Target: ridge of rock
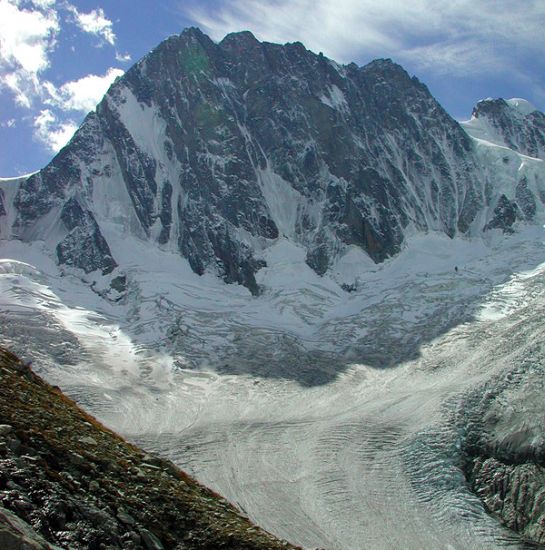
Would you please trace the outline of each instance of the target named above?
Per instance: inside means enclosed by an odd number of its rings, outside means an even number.
[[[391,60],[376,60],[363,67],[341,65],[305,49],[301,42],[283,45],[259,42],[248,30],[227,35],[218,45],[197,28],[191,28],[166,40],[120,77],[69,143],[45,169],[19,182],[10,204],[0,203],[0,220],[8,209],[15,211],[3,237],[30,241],[38,238],[48,241],[58,264],[111,273],[120,264],[109,248],[108,229],[115,225],[117,234],[128,232],[155,246],[183,255],[196,273],[213,272],[229,283],[240,283],[256,294],[260,292],[255,275],[265,264],[263,252],[282,236],[305,249],[307,264],[321,276],[352,246],[359,247],[376,263],[398,253],[409,233],[439,231],[451,237],[457,234],[474,235],[491,228],[509,229],[518,220],[532,221],[543,209],[538,183],[526,181],[525,201],[534,203],[533,214],[511,194],[496,193],[492,176],[484,170],[470,138],[434,99],[426,87]],[[78,224],[67,227],[64,212],[78,203],[81,214]],[[504,210],[505,200],[517,215],[496,219]],[[543,116],[538,112],[528,115],[537,125]],[[90,252],[78,250],[77,240]]]

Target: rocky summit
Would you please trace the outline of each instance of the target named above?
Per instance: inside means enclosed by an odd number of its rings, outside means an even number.
[[[0,227],[2,238],[45,239],[61,265],[108,274],[124,268],[111,250],[109,234],[113,227],[138,236],[161,248],[175,251],[188,260],[195,273],[214,272],[227,282],[243,284],[256,295],[260,290],[254,274],[267,264],[262,252],[282,236],[304,248],[308,265],[321,276],[352,246],[360,247],[375,263],[397,254],[408,233],[439,231],[451,236],[477,234],[484,229],[509,229],[518,220],[534,220],[545,199],[522,172],[513,184],[522,191],[513,197],[498,191],[494,175],[483,170],[471,139],[434,99],[424,84],[387,58],[363,66],[341,65],[296,43],[281,45],[258,41],[250,32],[233,33],[217,44],[196,28],[167,39],[119,79],[69,143],[46,168],[21,181],[16,192],[12,191],[8,217]],[[508,104],[485,102],[478,105],[474,116],[487,116],[510,145],[521,124],[527,131],[516,149],[528,154],[543,153],[543,114],[529,114],[524,121],[513,120]],[[0,217],[7,211],[0,201]]]
[[[0,348],[0,549],[5,550],[105,549],[117,548],[154,550],[171,549],[278,549],[295,548],[286,542],[280,541],[253,525],[225,500],[196,482],[168,461],[143,452],[103,426],[79,408],[58,389],[49,385],[32,372],[31,368],[7,350]]]

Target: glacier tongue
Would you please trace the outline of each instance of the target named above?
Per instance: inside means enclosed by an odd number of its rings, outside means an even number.
[[[466,485],[461,469],[464,417],[471,414],[475,391],[514,370],[539,327],[529,322],[529,333],[515,334],[511,327],[542,315],[545,250],[543,229],[534,226],[507,238],[492,232],[487,240],[449,239],[440,233],[412,237],[401,255],[371,269],[363,258],[352,293],[344,292],[332,276],[319,277],[305,263],[303,250],[286,239],[267,251],[269,265],[261,276],[266,292],[255,298],[242,286],[221,284],[213,275],[198,277],[180,256],[129,238],[110,241],[131,280],[125,302],[113,304],[97,297],[98,278],[90,288],[65,269],[64,278],[40,246],[13,242],[4,248],[4,256],[18,259],[0,261],[0,312],[3,341],[34,358],[47,377],[81,402],[100,419],[148,449],[162,452],[240,506],[253,520],[274,533],[302,545],[335,549],[386,548],[492,548],[520,545],[516,538],[488,516]],[[356,273],[357,258],[346,264],[349,275]],[[339,264],[336,277],[348,277]],[[32,344],[24,336],[26,329],[32,332]]]

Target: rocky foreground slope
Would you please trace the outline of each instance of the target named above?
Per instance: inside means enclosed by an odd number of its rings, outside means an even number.
[[[14,355],[0,347],[0,546],[3,550],[50,549],[62,548],[81,549],[131,548],[152,550],[169,549],[282,549],[294,547],[271,536],[245,519],[226,501],[197,483],[168,461],[146,454],[107,429],[80,409],[57,389],[44,382]]]

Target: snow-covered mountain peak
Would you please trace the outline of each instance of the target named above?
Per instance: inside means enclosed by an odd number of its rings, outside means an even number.
[[[503,110],[511,109],[512,116],[523,115],[521,116],[526,116],[538,110],[532,103],[525,99],[521,98],[510,98],[512,99],[494,98],[488,97],[488,98],[478,101],[473,110],[472,116],[477,117],[490,116]]]
[[[257,274],[274,257],[265,252],[281,238],[288,238],[297,249],[305,252],[305,263],[319,276],[332,272],[355,246],[375,264],[399,253],[408,235],[437,231],[449,235],[479,236],[487,229],[511,230],[516,223],[540,219],[545,195],[531,168],[516,172],[507,167],[498,187],[498,177],[485,169],[469,137],[435,100],[426,87],[390,59],[379,59],[361,68],[351,64],[343,67],[306,49],[301,43],[283,45],[260,42],[249,32],[232,33],[217,44],[195,27],[165,41],[118,79],[94,113],[90,114],[69,145],[44,170],[17,183],[17,190],[2,194],[0,206],[11,213],[0,226],[5,237],[32,240],[43,234],[57,262],[89,273],[98,269],[113,276],[124,267],[111,249],[109,236],[123,231],[154,247],[181,255],[198,275],[210,273],[259,293]],[[479,103],[473,119],[492,132],[498,113],[515,111],[507,102],[491,100]],[[533,112],[523,122],[539,124],[538,112]]]
[[[530,157],[545,159],[545,115],[534,107],[530,102],[520,98],[514,98],[506,100],[488,98],[477,103],[473,111],[471,120],[461,123],[467,132],[474,137],[499,145],[504,146]]]
[[[511,107],[515,109],[525,116],[538,110],[533,104],[526,100],[521,98],[513,98],[505,100],[507,104]]]

